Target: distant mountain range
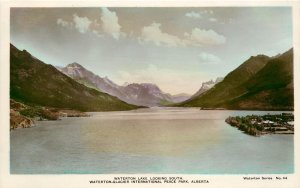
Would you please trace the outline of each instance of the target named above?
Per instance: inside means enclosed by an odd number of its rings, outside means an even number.
[[[228,74],[223,80],[207,91],[198,93],[198,96],[194,97],[182,103],[177,104],[174,106],[191,107],[216,108],[236,109],[255,110],[292,110],[294,107],[294,95],[293,72],[293,49],[291,49],[280,56],[270,57],[264,55],[252,56],[240,66]]]
[[[218,78],[214,81],[203,82],[201,88],[192,96],[185,94],[171,95],[162,91],[157,85],[150,83],[132,83],[121,86],[115,83],[106,77],[101,77],[86,69],[78,63],[74,63],[70,64],[65,67],[54,67],[39,60],[25,50],[21,51],[11,44],[10,47],[10,95],[12,100],[30,105],[34,105],[77,110],[84,111],[97,111],[126,110],[135,109],[139,106],[173,106],[188,107],[217,108],[253,110],[293,110],[294,106],[293,58],[293,48],[280,55],[269,57],[264,55],[252,56],[237,68],[231,72],[224,78]]]
[[[107,77],[101,77],[88,70],[81,65],[77,63],[72,63],[64,67],[55,67],[59,70],[66,75],[83,84],[89,87],[97,89],[101,91],[117,97],[122,100],[128,103],[137,105],[146,106],[159,106],[168,103],[181,102],[187,100],[191,95],[185,94],[171,95],[162,91],[157,85],[150,83],[134,83],[128,84],[121,86],[116,84]]]
[[[21,51],[11,44],[10,47],[10,98],[26,104],[45,106],[68,109],[74,109],[82,111],[103,111],[136,109],[137,106],[129,104],[118,99],[118,98],[86,86],[77,82],[59,71],[51,65],[44,63],[33,56],[25,50]],[[75,71],[74,74],[78,74]]]

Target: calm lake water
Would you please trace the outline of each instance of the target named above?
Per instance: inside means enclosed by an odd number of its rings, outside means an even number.
[[[247,135],[225,123],[225,118],[231,116],[253,114],[277,114],[282,112],[242,111],[208,111],[195,108],[150,108],[123,112],[104,112],[90,113],[92,117],[70,118],[64,118],[60,121],[47,121],[37,122],[37,126],[30,128],[11,131],[10,135],[11,139],[10,163],[11,173],[16,174],[59,174],[63,173],[80,174],[90,174],[139,173],[197,174],[263,174],[294,173],[294,135],[267,135],[260,137],[254,137]]]

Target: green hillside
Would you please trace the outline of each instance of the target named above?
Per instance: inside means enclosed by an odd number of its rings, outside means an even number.
[[[136,106],[125,103],[117,98],[88,87],[75,81],[57,70],[56,68],[51,65],[46,64],[32,56],[32,55],[25,50],[21,51],[19,50],[11,44],[10,47],[10,94],[11,98],[26,104],[46,106],[53,107],[74,109],[84,111],[100,111],[123,110],[128,110],[138,108]]]
[[[256,109],[260,110],[267,109],[271,110],[286,109],[293,109],[293,51],[291,50],[273,59],[263,55],[256,56],[249,59],[236,69],[227,75],[222,82],[219,83],[214,87],[201,95],[193,99],[177,105],[178,106],[193,107],[216,108],[239,109]]]
[[[247,88],[247,93],[232,101],[227,104],[231,108],[254,109],[260,109],[283,110],[292,110],[294,106],[294,98],[293,75],[293,51],[289,49],[289,51],[280,56],[269,61],[265,67],[259,71],[256,75],[242,85]]]

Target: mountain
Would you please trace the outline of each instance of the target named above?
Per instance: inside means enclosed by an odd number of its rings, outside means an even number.
[[[137,106],[126,103],[113,96],[107,94],[86,86],[77,82],[59,71],[51,65],[44,63],[33,56],[25,50],[21,51],[11,44],[10,47],[10,98],[26,104],[72,109],[83,111],[99,111],[122,110],[128,110],[137,108]]]
[[[247,91],[245,94],[231,101],[228,104],[229,108],[256,109],[285,110],[294,110],[294,92],[293,69],[293,49],[291,49],[278,57],[271,59],[264,68],[260,70],[257,74],[247,81],[244,85]]]
[[[101,77],[84,68],[83,66],[77,63],[72,63],[64,67],[57,67],[57,69],[68,76],[85,85],[92,88],[96,88],[101,91],[117,97],[122,100],[128,103],[137,105],[146,106],[157,106],[162,104],[165,102],[167,103],[180,102],[186,99],[186,97],[182,97],[180,98],[163,92],[159,87],[154,84],[148,83],[142,83],[140,84],[136,83],[126,84],[122,86],[116,84],[107,77]]]
[[[163,92],[162,92],[160,88],[154,84],[148,83],[143,83],[139,84],[135,83],[133,83],[121,88],[121,90],[125,92],[129,98],[128,97],[128,102],[130,103],[143,105],[148,106],[156,106],[160,105],[162,101],[172,102],[172,96]]]
[[[206,82],[203,82],[201,88],[190,98],[192,99],[199,96],[213,87],[218,83],[222,81],[224,79],[220,77],[218,77],[215,81],[211,80]]]
[[[293,65],[293,51],[292,49],[283,54],[275,57],[268,57],[264,55],[253,56],[251,57],[241,65],[226,76],[223,81],[217,84],[212,88],[201,95],[185,102],[176,105],[188,107],[194,106],[208,108],[246,109],[249,110],[288,110],[293,109]]]
[[[94,74],[90,71],[84,68],[84,67],[77,63],[72,63],[64,67],[55,67],[59,70],[66,75],[83,84],[87,86],[92,88],[96,88],[97,90],[101,89],[100,90],[107,93],[111,93],[115,96],[118,95],[118,91],[119,91],[117,88],[118,86],[107,78],[102,78],[97,75]]]
[[[185,101],[189,99],[190,97],[191,99],[191,95],[186,93],[178,93],[180,94],[172,95],[172,101],[176,103]]]

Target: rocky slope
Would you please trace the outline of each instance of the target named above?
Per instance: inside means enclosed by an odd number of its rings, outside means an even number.
[[[12,99],[10,99],[10,130],[22,128],[28,128],[34,126],[35,122],[35,121],[52,120],[57,120],[61,118],[62,117],[85,117],[89,116],[89,115],[83,112],[76,110],[64,109],[49,107],[35,106],[26,105],[20,102],[18,102]]]
[[[214,87],[215,85],[223,80],[223,78],[219,77],[214,81],[212,80],[205,82],[203,82],[201,88],[190,98],[192,99],[199,96],[210,89]]]
[[[85,85],[92,88],[96,88],[101,91],[117,97],[122,100],[128,103],[143,106],[159,106],[164,102],[171,103],[184,101],[190,97],[187,95],[173,96],[169,94],[162,91],[159,87],[154,84],[148,83],[140,83],[142,84],[134,83],[128,84],[121,86],[116,84],[107,77],[101,77],[84,68],[83,66],[77,63],[72,63],[64,67],[55,67],[60,71],[68,76]]]
[[[17,102],[13,100],[10,100],[10,130],[21,128],[26,128],[30,127],[34,125],[34,121],[32,119],[25,116],[21,114],[20,115],[20,111],[27,109],[27,106],[21,103]]]

